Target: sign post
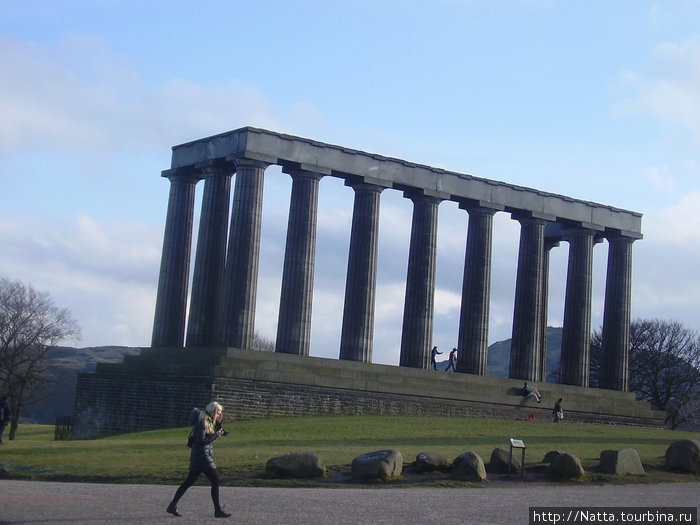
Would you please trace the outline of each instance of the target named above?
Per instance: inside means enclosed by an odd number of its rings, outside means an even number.
[[[525,453],[526,445],[522,440],[510,438],[510,443],[509,456],[508,471],[508,475],[511,475],[512,462],[513,450],[514,448],[522,450],[521,469],[521,477],[525,478],[524,477],[525,467]]]

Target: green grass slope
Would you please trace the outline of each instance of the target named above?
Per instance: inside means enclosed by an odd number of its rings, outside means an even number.
[[[614,482],[647,482],[700,481],[700,476],[667,473],[663,471],[665,451],[673,441],[686,438],[697,439],[698,434],[661,429],[570,423],[555,424],[547,421],[533,421],[431,417],[329,416],[315,416],[227,422],[226,426],[231,434],[215,442],[215,458],[225,485],[278,484],[309,486],[309,482],[266,480],[264,474],[265,463],[271,458],[290,452],[311,451],[319,455],[331,474],[330,480],[311,483],[330,485],[349,471],[352,460],[358,455],[380,449],[395,448],[404,456],[404,471],[408,472],[419,452],[437,452],[453,458],[467,451],[475,451],[487,464],[494,447],[508,448],[510,438],[522,439],[526,444],[526,464],[534,467],[550,449],[564,451],[577,456],[588,471],[585,481],[601,483]],[[181,482],[187,471],[189,451],[185,444],[189,428],[169,429],[129,434],[92,440],[53,441],[53,426],[21,425],[16,440],[5,443],[0,452],[0,478],[12,478],[171,484]],[[648,472],[644,477],[615,477],[594,473],[602,450],[635,448]],[[437,478],[414,476],[409,482],[426,484],[447,483],[450,477]]]

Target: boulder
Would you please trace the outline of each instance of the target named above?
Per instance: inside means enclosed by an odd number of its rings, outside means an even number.
[[[666,451],[665,458],[666,468],[669,470],[700,474],[700,440],[683,439],[673,442]]]
[[[317,455],[312,452],[296,452],[273,458],[267,461],[265,469],[266,473],[271,477],[292,478],[314,478],[325,477],[326,473],[326,467]]]
[[[619,450],[606,450],[601,452],[599,468],[601,472],[618,475],[644,475],[645,471],[643,467],[638,454],[635,449],[628,448]]]
[[[418,473],[423,473],[437,471],[443,472],[449,470],[452,465],[448,458],[441,454],[435,453],[422,452],[416,455],[415,468]]]
[[[455,479],[463,481],[485,481],[487,478],[485,467],[482,458],[477,454],[473,452],[467,452],[454,459],[452,477]]]
[[[560,479],[576,479],[581,478],[584,474],[584,470],[579,459],[571,454],[563,452],[559,454],[551,460],[549,472],[552,477]]]
[[[361,455],[353,459],[351,467],[352,479],[355,481],[386,480],[401,475],[403,466],[403,457],[399,451],[390,449],[373,452]]]
[[[510,471],[508,470],[510,451],[502,448],[495,448],[492,452],[488,466],[488,472],[497,473],[504,473],[506,474]],[[522,469],[521,461],[517,456],[523,454],[519,449],[513,452],[513,456],[511,459],[511,473],[519,473]]]
[[[553,459],[558,455],[562,453],[563,453],[563,451],[557,450],[551,450],[546,453],[541,462],[542,463],[551,463],[552,459]]]

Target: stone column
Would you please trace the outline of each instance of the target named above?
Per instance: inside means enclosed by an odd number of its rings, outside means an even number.
[[[545,237],[543,259],[543,278],[541,307],[542,311],[541,316],[541,325],[539,361],[540,375],[541,381],[545,381],[547,376],[547,344],[548,298],[550,258],[551,249],[560,245],[559,239],[549,239]]]
[[[349,181],[345,183],[354,188],[355,194],[349,253],[340,348],[340,359],[367,362],[371,362],[375,303],[380,195],[383,187],[363,182],[355,183]]]
[[[217,342],[217,325],[221,300],[221,292],[225,262],[231,179],[235,166],[213,166],[202,169],[205,177],[201,216],[200,220],[187,330],[186,347],[203,346],[215,346]]]
[[[488,334],[491,276],[493,217],[497,210],[474,204],[461,204],[461,208],[466,209],[469,215],[464,270],[460,319],[458,337],[458,353],[457,372],[487,375]]]
[[[428,369],[430,361],[430,349],[432,344],[435,278],[437,242],[438,207],[441,199],[419,192],[408,192],[404,194],[414,202],[408,263],[400,357],[400,366]]]
[[[527,380],[541,381],[541,364],[540,350],[542,319],[542,302],[544,241],[544,232],[547,221],[536,217],[519,215],[513,217],[521,223],[521,230],[517,271],[509,377]]]
[[[253,342],[261,227],[264,172],[268,163],[245,159],[236,160],[237,168],[230,226],[226,265],[224,276],[222,295],[222,308],[219,324],[219,341],[222,346],[246,349],[251,349]]]
[[[629,387],[629,359],[631,300],[632,252],[632,244],[635,239],[620,235],[608,237],[609,246],[606,283],[602,341],[601,373],[600,387],[613,390],[628,391]]]
[[[188,286],[190,256],[193,224],[195,187],[201,176],[194,172],[184,172],[177,170],[170,170],[162,172],[170,181],[170,189],[163,244],[154,320],[151,347],[182,347],[184,336]]]
[[[303,170],[298,170],[291,173],[293,179],[286,242],[276,342],[276,352],[309,356],[314,271],[319,181],[323,175]]]
[[[568,231],[569,245],[568,265],[566,287],[560,368],[560,383],[565,384],[587,387],[589,382],[591,313],[593,248],[595,231],[584,228],[573,228]]]

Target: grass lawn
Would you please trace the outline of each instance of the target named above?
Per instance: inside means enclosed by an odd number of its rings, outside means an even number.
[[[331,472],[349,472],[353,457],[376,450],[390,448],[399,450],[403,454],[405,471],[419,452],[438,452],[451,459],[467,451],[477,452],[487,464],[494,447],[509,448],[509,438],[522,439],[526,444],[526,465],[537,464],[549,450],[565,451],[578,457],[587,471],[584,482],[606,483],[700,481],[700,476],[663,472],[665,450],[673,441],[686,438],[700,439],[696,433],[650,428],[574,423],[555,424],[547,421],[526,421],[473,418],[356,416],[312,416],[228,422],[225,426],[231,435],[217,439],[214,448],[215,459],[226,485],[261,484],[308,485],[309,482],[267,480],[264,475],[265,463],[271,458],[290,452],[311,451],[317,454]],[[91,440],[53,441],[53,425],[20,425],[15,441],[6,440],[0,451],[0,478],[14,478],[137,483],[174,484],[181,482],[187,473],[189,449],[184,445],[190,428],[169,429],[121,435]],[[602,475],[594,472],[602,450],[636,448],[647,473],[640,477]],[[446,482],[426,477],[423,484],[442,484]]]

